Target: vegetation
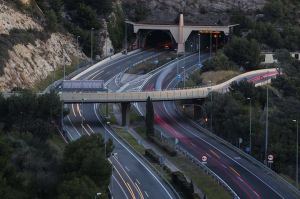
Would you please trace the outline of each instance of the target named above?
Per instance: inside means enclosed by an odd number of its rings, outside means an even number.
[[[110,165],[104,153],[104,146],[103,139],[99,136],[85,137],[68,145],[62,143],[60,138],[58,138],[55,123],[58,123],[61,113],[61,104],[58,95],[52,93],[38,96],[28,91],[23,91],[22,94],[5,99],[0,96],[0,160],[0,188],[1,197],[9,199],[14,198],[28,199],[31,198],[57,198],[61,199],[78,198],[93,198],[97,192],[101,192],[105,198],[111,172]],[[109,154],[112,149],[111,144],[108,151]]]
[[[124,42],[125,34],[125,25],[124,20],[125,22],[125,17],[121,7],[117,5],[116,4],[115,11],[115,15],[109,20],[108,27],[108,31],[113,45],[116,50],[120,50],[122,47]]]
[[[291,120],[298,120],[300,116],[299,112],[300,104],[300,62],[290,57],[289,53],[285,51],[280,51],[277,56],[279,58],[280,64],[285,74],[272,81],[269,98],[269,148],[268,153],[274,154],[275,158],[273,168],[278,172],[291,176],[295,176],[296,132],[296,124]],[[235,145],[238,146],[238,138],[243,138],[243,142],[240,147],[244,150],[249,146],[249,100],[246,99],[251,97],[252,103],[252,154],[258,159],[264,161],[264,151],[266,102],[266,88],[257,88],[253,85],[245,81],[238,83],[233,83],[230,88],[230,93],[226,94],[220,94],[214,93],[212,104],[208,98],[204,104],[205,113],[203,117],[212,113],[213,117],[213,132]]]

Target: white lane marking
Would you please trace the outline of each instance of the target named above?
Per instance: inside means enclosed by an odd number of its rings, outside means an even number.
[[[74,80],[81,78],[85,75],[89,73],[94,70],[98,71],[100,71],[96,69],[98,69],[103,70],[111,66],[123,61],[123,60],[132,58],[133,57],[134,57],[146,52],[146,53],[150,53],[146,51],[140,51],[142,52],[135,53],[119,59],[117,59],[117,61],[113,63],[108,62],[108,61],[104,63],[99,62],[91,66],[87,69],[83,71],[77,75],[73,78],[71,79]],[[89,70],[90,68],[94,67],[93,69]],[[86,79],[85,77],[84,79]],[[107,64],[109,65],[106,65]],[[87,71],[88,70],[90,71]],[[85,72],[86,71],[88,72]]]
[[[106,126],[107,125],[104,125],[98,115],[97,111],[94,105],[94,111],[96,116],[98,120],[103,126],[112,137],[124,148],[141,164],[152,176],[160,185],[164,190],[167,194],[169,198],[173,198],[169,192],[165,187],[155,175],[139,158],[119,140]]]
[[[147,192],[145,190],[144,192],[149,199],[149,196]]]
[[[127,199],[129,199],[125,191],[121,185],[116,178],[114,174],[113,177],[113,178],[120,188],[126,198]],[[112,183],[113,183],[113,182],[112,181]],[[113,190],[112,189],[112,191],[113,191]]]
[[[239,160],[242,158],[240,157],[234,157],[234,159]]]
[[[77,127],[76,129],[72,122],[69,116],[67,116],[67,117],[70,122],[72,126],[80,137],[81,137],[81,134],[78,132]]]
[[[81,126],[87,134],[89,137],[90,135],[90,134],[86,128],[85,128],[83,124],[81,124]]]
[[[136,182],[141,185],[141,184],[137,178],[136,181]]]
[[[64,128],[65,131],[66,129],[66,131],[70,137],[72,142],[74,139],[73,137],[67,129],[68,128]]]
[[[130,171],[130,170],[126,165],[125,168],[129,173]]]
[[[74,110],[74,106],[73,105],[75,104],[71,104],[71,108],[74,116],[77,117],[77,116]]]

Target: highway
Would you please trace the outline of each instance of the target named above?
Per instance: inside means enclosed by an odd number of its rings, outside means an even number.
[[[236,152],[222,143],[204,133],[202,127],[185,117],[179,110],[175,103],[176,102],[154,102],[155,118],[156,126],[164,131],[165,135],[179,140],[178,146],[189,152],[192,155],[200,161],[203,155],[208,156],[208,161],[207,166],[227,183],[237,194],[240,198],[251,199],[259,198],[266,199],[272,199],[283,198],[294,199],[299,198],[293,190],[284,183],[271,175]],[[158,90],[174,88],[178,84],[178,80],[176,78],[176,64],[173,64],[155,75],[145,83],[141,89],[146,90]],[[185,61],[185,68],[191,72],[198,60],[196,54]],[[143,103],[138,103],[138,109],[143,115],[145,111]],[[254,81],[255,77],[251,77],[249,81]],[[182,66],[184,62],[180,61],[179,65]],[[203,61],[207,56],[202,56]]]
[[[168,199],[178,198],[176,194],[157,174],[153,172],[151,168],[134,152],[130,148],[130,147],[117,137],[115,132],[109,126],[105,124],[105,121],[99,113],[99,104],[71,104],[67,105],[71,113],[64,119],[64,125],[67,137],[71,140],[75,140],[84,135],[89,135],[97,133],[101,133],[106,140],[109,138],[113,139],[115,148],[113,152],[115,155],[109,158],[113,165],[113,180],[111,181],[110,188],[113,193],[113,198],[122,199],[126,198],[131,199],[157,198]],[[104,64],[102,64],[84,74],[80,79],[100,79],[105,81],[108,88],[113,91],[119,88],[118,81],[116,77],[128,67],[137,62],[158,53],[153,51],[142,51],[116,59]]]

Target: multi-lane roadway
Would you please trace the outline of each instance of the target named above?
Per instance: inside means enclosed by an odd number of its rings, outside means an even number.
[[[208,161],[207,166],[227,183],[237,194],[241,198],[253,199],[258,198],[268,199],[287,198],[295,199],[300,197],[295,192],[288,184],[270,174],[267,170],[263,169],[247,159],[239,153],[203,132],[203,128],[193,121],[186,118],[179,110],[175,102],[154,102],[155,120],[157,126],[164,131],[166,135],[178,139],[179,141],[178,147],[182,148],[196,158],[200,160],[204,155],[208,157]],[[146,90],[153,89],[158,90],[174,88],[178,84],[178,80],[176,78],[176,63],[174,63],[149,79],[142,89]],[[197,56],[191,56],[185,61],[180,61],[179,65],[183,67],[184,63],[187,71],[195,67],[198,61]],[[144,114],[144,106],[140,103],[137,108]],[[203,56],[202,60],[207,57]]]
[[[105,124],[105,120],[99,113],[98,104],[72,104],[68,106],[70,113],[64,120],[64,124],[67,137],[71,140],[75,140],[84,135],[89,135],[97,133],[101,133],[106,139],[110,138],[113,140],[115,148],[113,152],[115,154],[110,159],[113,165],[114,169],[110,188],[113,194],[113,198],[122,199],[130,198],[135,199],[153,198],[172,199],[179,198],[173,189],[154,172],[144,160],[135,153],[129,146],[116,136],[116,134],[109,125]],[[98,80],[100,79],[105,81],[108,88],[113,91],[119,88],[117,77],[121,73],[127,68],[131,66],[135,63],[159,53],[154,51],[143,51],[127,55],[100,65],[78,77],[78,79]]]

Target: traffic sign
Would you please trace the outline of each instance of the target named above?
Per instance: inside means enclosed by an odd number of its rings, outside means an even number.
[[[268,163],[273,163],[274,159],[274,156],[270,154],[271,155],[268,155],[267,159],[268,157]]]
[[[207,163],[207,156],[202,156],[202,163],[205,164]]]

